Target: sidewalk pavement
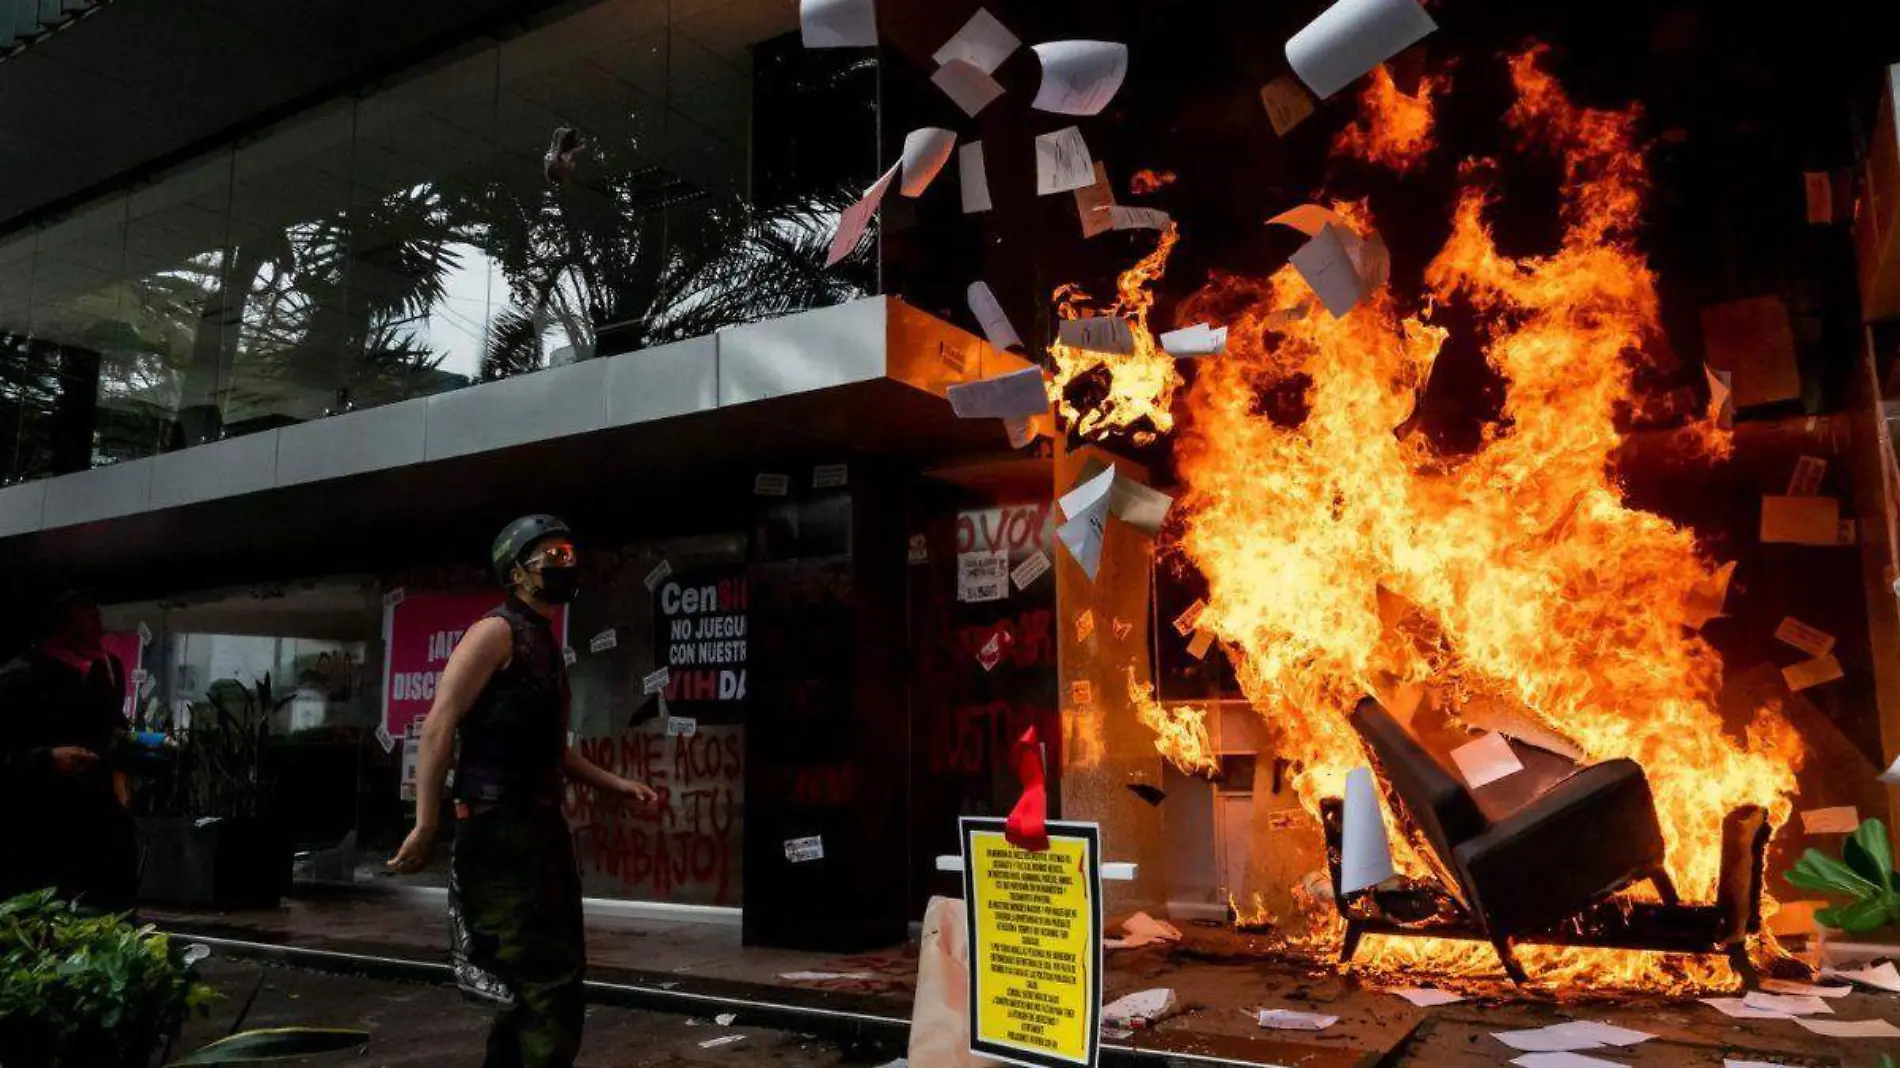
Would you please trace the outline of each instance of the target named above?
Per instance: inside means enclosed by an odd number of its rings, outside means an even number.
[[[1173,988],[1187,1011],[1150,1030],[1103,1042],[1104,1062],[1154,1059],[1317,1068],[1407,1065],[1455,1068],[1506,1065],[1517,1055],[1489,1033],[1585,1019],[1646,1031],[1658,1037],[1639,1046],[1590,1052],[1620,1065],[1719,1068],[1729,1059],[1814,1067],[1874,1065],[1883,1053],[1900,1057],[1900,1040],[1823,1038],[1787,1020],[1734,1020],[1690,999],[1627,997],[1563,1003],[1499,983],[1463,988],[1470,1000],[1424,1010],[1363,983],[1359,977],[1272,958],[1255,939],[1226,930],[1189,925],[1186,944],[1109,952],[1103,979],[1106,999],[1161,985]],[[590,997],[598,1003],[699,1015],[742,1010],[766,1026],[823,1034],[834,1039],[903,1045],[914,991],[915,946],[845,956],[743,947],[738,927],[621,919],[589,919]],[[267,958],[305,966],[441,982],[446,977],[447,927],[441,904],[401,897],[360,894],[297,898],[274,910],[227,913],[146,910],[163,928],[204,937],[221,953]],[[1303,1010],[1339,1017],[1337,1024],[1315,1033],[1262,1030],[1252,1017],[1262,1006]],[[1838,1020],[1900,1019],[1900,996],[1858,993],[1829,1002]],[[785,975],[816,972],[848,978],[788,980]]]

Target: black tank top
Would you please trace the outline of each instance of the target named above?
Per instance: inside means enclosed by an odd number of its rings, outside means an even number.
[[[560,804],[562,796],[562,766],[568,715],[568,680],[564,654],[548,620],[511,594],[507,601],[483,617],[506,620],[513,636],[510,662],[494,674],[464,716],[459,727],[460,748],[454,797],[470,804]]]

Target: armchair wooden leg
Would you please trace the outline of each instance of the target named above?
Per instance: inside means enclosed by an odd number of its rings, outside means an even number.
[[[1648,878],[1656,890],[1663,904],[1670,907],[1677,906],[1680,902],[1680,898],[1671,878],[1663,868],[1659,866],[1648,873]]]
[[[1727,956],[1733,970],[1743,981],[1746,988],[1753,989],[1759,985],[1760,977],[1748,953],[1746,940],[1737,940],[1728,947]]]
[[[1504,934],[1491,938],[1491,943],[1495,950],[1506,973],[1515,984],[1522,985],[1528,981],[1528,976],[1516,957],[1510,943],[1510,938]]]
[[[1364,933],[1362,928],[1356,923],[1348,919],[1339,958],[1341,964],[1350,963],[1355,955]]]

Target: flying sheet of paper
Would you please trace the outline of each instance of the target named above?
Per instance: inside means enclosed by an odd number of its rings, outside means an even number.
[[[1160,341],[1162,348],[1172,356],[1185,358],[1200,357],[1218,354],[1224,351],[1227,339],[1227,327],[1214,328],[1207,324],[1197,324],[1186,328],[1161,334]]]
[[[1738,562],[1730,561],[1720,567],[1710,579],[1697,585],[1685,600],[1685,624],[1693,629],[1699,629],[1711,620],[1724,615],[1727,594]]]
[[[800,0],[800,17],[803,45],[808,48],[853,47],[868,47],[877,45],[875,10],[873,0]]]
[[[1204,659],[1214,640],[1214,635],[1211,631],[1200,630],[1195,632],[1194,636],[1186,648],[1187,653],[1198,660]]]
[[[902,165],[901,161],[893,165],[881,178],[868,189],[861,200],[841,214],[839,225],[830,246],[826,266],[834,266],[856,250],[862,239],[870,220],[876,213],[891,184],[895,180]]]
[[[1501,702],[1473,700],[1467,702],[1458,710],[1457,718],[1463,726],[1497,733],[1507,737],[1568,758],[1579,764],[1586,763],[1586,754],[1571,741],[1516,712]]]
[[[978,141],[964,144],[958,148],[959,178],[962,208],[965,214],[991,211],[992,205],[987,179],[986,163],[982,143]]]
[[[938,69],[931,77],[932,82],[969,117],[975,117],[991,103],[1004,94],[1005,90],[991,75],[964,60],[953,60]]]
[[[1414,0],[1339,0],[1286,42],[1285,53],[1296,74],[1323,101],[1367,72],[1429,34],[1437,27],[1431,18]]]
[[[934,53],[933,60],[941,66],[963,61],[986,74],[992,74],[1021,44],[1020,40],[986,9],[979,9],[953,37]]]
[[[1272,1029],[1302,1031],[1321,1031],[1337,1023],[1339,1017],[1316,1013],[1279,1009],[1259,1009],[1257,1017],[1258,1026]]]
[[[1114,193],[1104,163],[1097,161],[1093,164],[1094,179],[1090,184],[1074,191],[1084,239],[1091,238],[1114,228],[1114,220],[1109,210],[1115,205]]]
[[[1709,385],[1711,396],[1708,415],[1720,429],[1732,429],[1735,411],[1732,399],[1732,374],[1726,371],[1716,370],[1705,365],[1705,376]]]
[[[958,418],[1016,418],[1047,413],[1049,402],[1041,368],[1032,366],[997,377],[953,385],[948,390],[948,397]]]
[[[1159,490],[1131,479],[1118,477],[1111,486],[1109,511],[1124,522],[1150,536],[1157,536],[1173,503],[1173,498]]]
[[[1295,78],[1289,75],[1282,75],[1263,87],[1260,92],[1261,99],[1276,135],[1283,137],[1313,113],[1315,105],[1311,97]]]
[[[1058,325],[1058,341],[1066,347],[1107,354],[1129,354],[1135,351],[1135,341],[1131,326],[1126,320],[1117,317],[1098,316],[1082,319],[1061,320]]]
[[[1836,644],[1836,637],[1790,616],[1783,619],[1774,633],[1775,638],[1816,658],[1826,656],[1832,652]]]
[[[1527,1053],[1513,1059],[1510,1063],[1521,1068],[1628,1068],[1621,1062],[1608,1060],[1568,1051]]]
[[[1781,1020],[1794,1019],[1790,1014],[1778,1011],[1754,1008],[1745,1004],[1743,998],[1701,998],[1701,1002],[1732,1018],[1741,1019],[1776,1019]]]
[[[1804,455],[1798,458],[1786,492],[1787,497],[1809,497],[1818,495],[1827,469],[1827,461],[1822,458]]]
[[[1739,409],[1800,398],[1802,391],[1794,333],[1785,302],[1780,296],[1770,295],[1705,307],[1701,314],[1707,364],[1733,374],[1733,402]]]
[[[1752,991],[1745,994],[1743,1004],[1747,1007],[1765,1011],[1777,1012],[1792,1016],[1823,1014],[1832,1014],[1833,1010],[1824,999],[1814,996],[1799,996]]]
[[[1065,519],[1073,519],[1090,512],[1106,512],[1116,477],[1116,471],[1111,465],[1105,467],[1081,480],[1068,492],[1058,499],[1058,505]]]
[[[1900,993],[1900,969],[1891,961],[1875,966],[1871,966],[1855,969],[1822,968],[1820,977],[1846,980],[1890,992]]]
[[[1807,497],[1765,496],[1762,500],[1760,539],[1764,544],[1773,543],[1832,546],[1838,544],[1840,535],[1839,500],[1829,497]]]
[[[1490,733],[1451,752],[1451,758],[1470,787],[1477,789],[1523,770],[1523,765],[1517,757],[1504,736],[1496,733]]]
[[[1816,658],[1782,668],[1782,674],[1790,691],[1797,692],[1837,680],[1844,677],[1844,672],[1837,659],[1830,655]]]
[[[1807,997],[1838,998],[1852,993],[1852,984],[1822,985],[1772,978],[1761,980],[1760,989],[1768,993]]]
[[[1038,136],[1035,142],[1038,195],[1051,195],[1086,187],[1094,181],[1093,160],[1079,130],[1075,126]]]
[[[1021,340],[993,292],[986,282],[979,281],[972,284],[967,291],[968,303],[990,344],[996,348],[1003,349],[1021,345]]]
[[[1392,877],[1396,873],[1370,768],[1362,767],[1350,771],[1344,786],[1339,893],[1350,894],[1364,890]]]
[[[1267,224],[1288,226],[1305,234],[1309,237],[1315,237],[1329,225],[1345,230],[1352,229],[1343,217],[1332,211],[1315,204],[1302,204],[1270,218]]]
[[[1366,288],[1342,239],[1341,232],[1330,224],[1292,255],[1291,262],[1334,318],[1344,318],[1366,294]]]
[[[1884,1019],[1877,1019],[1854,1021],[1841,1021],[1799,1017],[1795,1020],[1800,1026],[1811,1032],[1828,1037],[1839,1038],[1900,1038],[1900,1028]]]
[[[1900,758],[1896,758],[1894,762],[1883,772],[1877,777],[1880,782],[1890,785],[1900,785]]]
[[[1839,806],[1821,809],[1807,810],[1800,812],[1804,835],[1834,834],[1852,834],[1857,830],[1861,822],[1856,806]]]
[[[947,162],[956,142],[956,132],[939,128],[920,128],[907,135],[902,154],[902,183],[899,189],[903,196],[915,198],[921,195]]]
[[[1026,417],[1001,420],[1011,449],[1022,449],[1034,441],[1037,435],[1033,419]]]
[[[1113,229],[1120,231],[1138,229],[1167,230],[1172,224],[1172,220],[1168,213],[1157,209],[1116,205],[1111,205],[1107,212]]]
[[[1126,44],[1096,41],[1075,40],[1052,42],[1033,46],[1043,69],[1041,83],[1032,105],[1036,110],[1074,116],[1094,116],[1104,109],[1118,91],[1127,73],[1129,54]]]
[[[1106,496],[1102,500],[1060,526],[1057,535],[1092,582],[1098,574],[1106,519]]]
[[[1466,1000],[1463,996],[1447,991],[1424,988],[1403,987],[1386,989],[1384,992],[1400,997],[1417,1007],[1432,1007],[1461,1002]]]

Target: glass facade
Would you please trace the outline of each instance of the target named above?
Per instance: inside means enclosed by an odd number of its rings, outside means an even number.
[[[799,46],[796,5],[760,0],[715,4],[606,0],[502,42],[461,49],[377,91],[339,99],[61,219],[0,238],[0,484],[70,472],[683,338],[854,298],[876,288],[876,265],[863,259],[825,271],[823,251],[838,214],[877,176],[877,63],[860,51],[808,51]]]

